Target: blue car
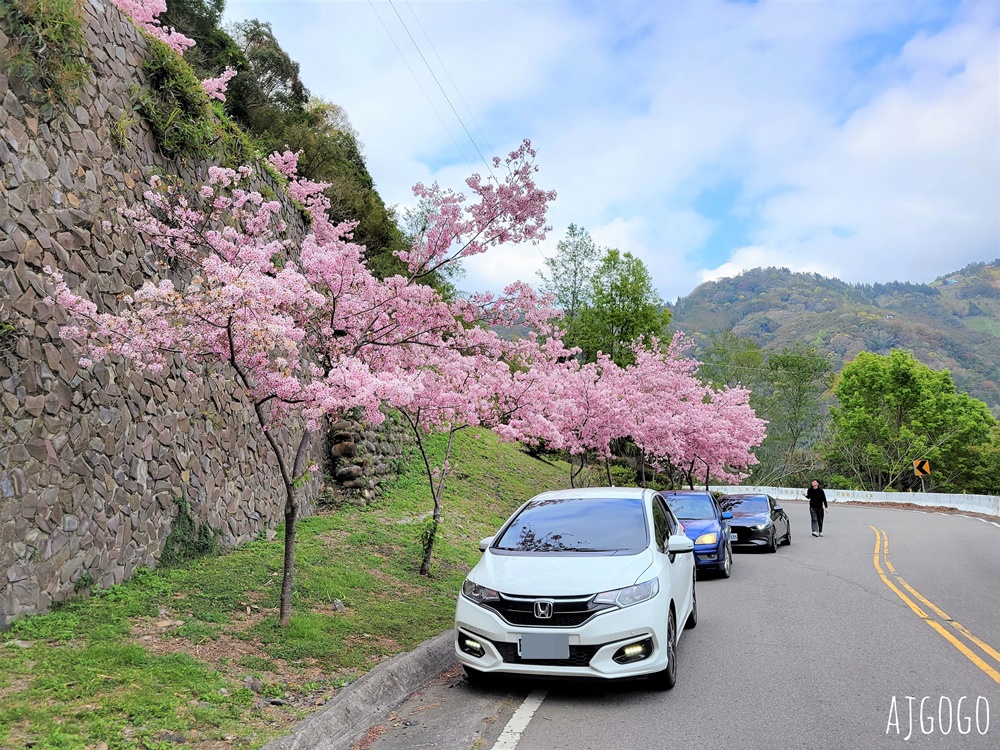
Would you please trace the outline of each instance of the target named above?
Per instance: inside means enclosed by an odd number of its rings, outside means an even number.
[[[668,490],[660,493],[666,500],[671,509],[684,526],[686,535],[696,544],[694,548],[696,569],[700,571],[714,571],[724,578],[730,577],[732,566],[732,551],[729,521],[732,517],[731,513],[722,511],[710,492],[691,490]]]

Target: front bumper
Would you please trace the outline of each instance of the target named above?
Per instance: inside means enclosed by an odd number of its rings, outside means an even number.
[[[455,649],[458,662],[483,672],[558,677],[587,677],[611,679],[643,676],[663,670],[666,666],[667,653],[663,641],[666,635],[669,601],[662,591],[651,600],[622,609],[613,609],[597,615],[582,625],[573,628],[516,626],[504,621],[495,611],[479,606],[460,595],[457,605]],[[518,655],[519,635],[529,633],[564,634],[569,637],[570,659],[522,660]],[[624,664],[616,663],[612,657],[622,646],[650,639],[652,643],[651,653],[640,661]],[[477,657],[460,649],[459,640],[463,633],[473,637],[483,647],[484,655]]]
[[[714,570],[720,568],[724,565],[727,540],[723,540],[713,545],[696,545],[694,549],[695,563],[697,569],[709,569]]]
[[[770,543],[772,532],[772,526],[767,526],[763,529],[757,529],[754,527],[741,527],[731,526],[731,530],[737,534],[737,538],[731,542],[734,548],[741,547],[768,546]]]

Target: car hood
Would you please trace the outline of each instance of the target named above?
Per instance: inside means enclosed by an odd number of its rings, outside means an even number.
[[[475,582],[507,594],[530,596],[582,596],[630,586],[640,581],[641,577],[653,562],[651,551],[645,550],[637,554],[617,556],[613,555],[575,554],[495,554],[491,551],[487,551],[469,575]]]
[[[720,531],[720,526],[716,519],[680,519],[685,529],[686,535],[693,540],[702,535],[708,533]]]
[[[731,525],[742,526],[747,526],[768,523],[770,519],[769,513],[733,513],[734,517],[730,522]]]

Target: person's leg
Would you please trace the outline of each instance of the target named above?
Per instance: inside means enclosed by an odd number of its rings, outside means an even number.
[[[817,513],[817,509],[811,506],[810,505],[811,528],[813,535],[818,534],[819,530],[818,520]]]
[[[823,534],[823,528],[824,522],[825,510],[822,506],[816,509],[818,529],[819,535],[822,536]]]

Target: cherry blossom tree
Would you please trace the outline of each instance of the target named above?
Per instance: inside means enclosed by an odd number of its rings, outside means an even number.
[[[418,371],[409,395],[387,403],[399,411],[412,429],[428,478],[434,508],[424,532],[420,573],[428,576],[434,543],[441,521],[442,499],[446,478],[451,466],[452,447],[456,433],[469,427],[479,426],[491,429],[503,439],[514,440],[520,435],[520,425],[531,425],[534,431],[553,436],[554,430],[541,426],[540,399],[546,396],[542,388],[548,369],[556,362],[571,355],[562,345],[559,329],[550,322],[558,315],[549,297],[540,298],[525,284],[517,283],[507,287],[500,298],[482,294],[475,299],[481,319],[461,331],[461,344],[438,354]],[[432,465],[424,436],[436,432],[448,432],[448,440],[441,465]],[[511,340],[496,332],[515,324],[538,326],[525,337]]]
[[[749,404],[749,391],[741,388],[724,388],[716,390],[702,382],[698,376],[699,362],[685,355],[691,346],[679,332],[664,352],[655,339],[649,347],[635,346],[635,364],[626,369],[627,394],[630,401],[628,434],[641,449],[643,471],[647,455],[655,466],[686,467],[684,473],[692,486],[696,465],[703,466],[707,486],[710,476],[722,481],[737,481],[746,475],[739,471],[757,462],[751,450],[763,441],[766,423],[757,417]]]
[[[172,29],[163,27],[157,17],[167,10],[166,0],[112,0],[119,9],[131,18],[136,25],[154,37],[161,40],[181,55],[196,44],[194,40]]]
[[[544,436],[546,442],[571,454],[570,486],[583,469],[587,453],[592,452],[608,466],[613,441],[625,437],[640,449],[640,481],[645,484],[645,467],[647,463],[658,469],[681,469],[693,485],[695,468],[704,466],[704,476],[730,482],[746,476],[740,471],[757,461],[751,450],[763,440],[765,423],[756,417],[748,401],[749,392],[739,388],[715,390],[704,384],[698,376],[699,362],[687,356],[690,344],[678,333],[665,349],[657,339],[633,343],[634,363],[621,369],[607,355],[599,354],[596,362],[582,366],[574,359],[547,366],[541,416],[532,425],[518,425],[518,438],[525,442],[541,441],[543,429],[557,434]],[[579,469],[573,459],[576,455],[582,459]],[[608,468],[608,484],[612,482]]]
[[[544,382],[542,386],[541,411],[530,424],[516,424],[520,440],[531,443],[543,440],[554,448],[567,450],[570,455],[570,487],[574,486],[585,465],[588,453],[592,453],[602,460],[611,458],[611,441],[624,435],[626,402],[621,384],[621,370],[607,355],[599,354],[595,362],[582,364],[575,358],[552,364],[544,370]],[[578,468],[575,460],[578,456],[581,461]]]
[[[248,188],[253,170],[210,167],[208,183],[199,187],[167,183],[154,176],[141,204],[121,209],[119,222],[141,234],[159,255],[162,276],[121,299],[118,313],[100,312],[94,304],[71,290],[57,271],[51,269],[53,301],[67,310],[76,323],[62,328],[62,337],[80,342],[83,366],[112,355],[122,356],[138,369],[157,373],[174,361],[220,364],[248,398],[277,465],[285,491],[285,546],[280,615],[282,626],[290,621],[299,487],[307,476],[310,438],[329,416],[357,410],[373,425],[383,420],[382,404],[409,404],[427,389],[426,370],[447,371],[460,348],[490,359],[496,354],[480,321],[511,317],[525,294],[517,289],[499,301],[487,296],[449,302],[419,280],[431,271],[500,242],[534,241],[544,236],[544,213],[555,194],[538,189],[533,182],[535,153],[527,141],[494,167],[507,169],[499,184],[484,184],[475,174],[466,182],[478,199],[465,205],[465,197],[439,188],[418,186],[414,192],[427,194],[438,209],[432,216],[433,234],[418,238],[410,250],[400,254],[411,273],[379,281],[363,263],[364,248],[351,241],[352,224],[331,224],[323,184],[292,178],[287,193],[305,205],[312,219],[311,232],[298,243],[292,240],[280,215],[282,204]],[[272,164],[286,175],[294,176],[296,154],[273,155]],[[299,435],[287,453],[274,434],[281,425]],[[528,320],[541,313],[525,312]]]

